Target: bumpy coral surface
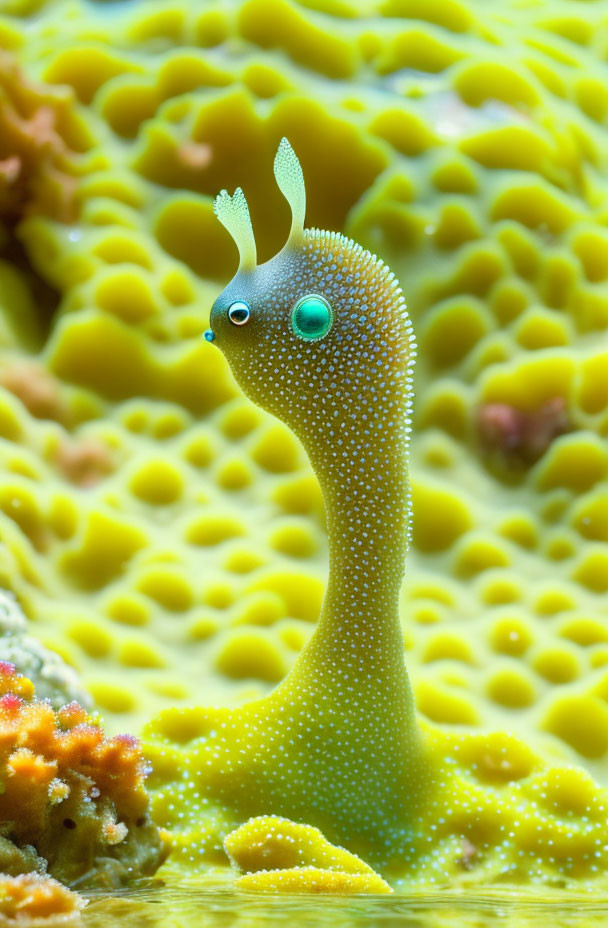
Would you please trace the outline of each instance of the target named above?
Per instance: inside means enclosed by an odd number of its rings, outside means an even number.
[[[449,866],[475,876],[482,860],[502,879],[518,865],[525,880],[530,860],[557,860],[553,874],[603,871],[602,792],[574,771],[560,774],[557,786],[506,737],[486,733],[513,730],[545,758],[577,763],[603,783],[608,749],[608,450],[608,382],[605,196],[607,92],[599,70],[603,41],[601,4],[387,0],[362,11],[357,3],[248,0],[201,9],[179,4],[103,4],[11,0],[0,31],[30,81],[71,87],[69,151],[77,176],[78,221],[62,224],[50,206],[10,227],[0,265],[3,384],[0,420],[2,584],[16,592],[38,635],[81,671],[100,707],[122,727],[136,728],[166,704],[236,704],[268,691],[287,671],[319,615],[327,558],[321,499],[307,461],[289,432],[241,398],[219,353],[200,342],[210,304],[235,268],[231,241],[212,217],[211,199],[221,187],[242,184],[249,199],[262,261],[285,240],[288,217],[272,179],[272,155],[281,136],[288,136],[302,161],[309,188],[308,225],[342,230],[385,259],[401,280],[420,344],[412,457],[414,532],[402,602],[405,647],[418,710],[448,743],[461,743],[462,804],[435,827],[452,831]],[[197,726],[186,710],[181,724],[152,751],[159,788],[170,778],[187,797],[188,742]],[[236,824],[197,814],[183,833],[183,860],[224,860],[221,837]],[[158,792],[158,815],[179,832],[185,805]],[[516,832],[521,789],[540,811]],[[504,857],[479,854],[490,825]],[[581,853],[570,859],[570,829],[576,827]],[[551,849],[558,820],[563,840],[559,854]],[[438,860],[428,871],[440,881],[446,872]]]
[[[66,883],[94,883],[112,887],[130,878],[154,872],[165,856],[165,850],[158,830],[149,816],[149,799],[144,787],[144,762],[138,742],[131,736],[117,736],[106,740],[100,726],[75,701],[55,712],[49,702],[35,700],[32,682],[17,673],[13,665],[1,662],[0,671],[0,870],[10,875],[44,870]]]
[[[85,904],[85,899],[50,877],[37,874],[26,874],[11,877],[0,873],[0,926],[6,928],[55,928],[81,925],[80,913]]]

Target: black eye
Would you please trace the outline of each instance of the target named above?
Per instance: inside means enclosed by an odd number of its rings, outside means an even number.
[[[236,301],[230,305],[227,312],[229,320],[235,325],[242,326],[248,322],[250,317],[250,307],[243,301]]]

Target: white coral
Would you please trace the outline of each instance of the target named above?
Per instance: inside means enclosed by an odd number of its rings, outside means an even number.
[[[49,699],[55,709],[75,700],[85,707],[90,709],[91,699],[81,687],[76,673],[63,661],[59,655],[49,650],[28,633],[26,620],[13,594],[5,590],[0,590],[0,660],[12,662],[21,673],[33,681],[37,697]]]

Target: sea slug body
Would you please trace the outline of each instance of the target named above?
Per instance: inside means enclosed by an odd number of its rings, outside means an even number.
[[[361,842],[388,857],[405,842],[422,793],[430,788],[430,777],[417,726],[404,661],[398,604],[408,532],[407,452],[415,344],[403,297],[393,274],[381,261],[346,237],[333,233],[304,229],[305,190],[301,167],[289,143],[283,138],[275,160],[275,176],[293,211],[290,235],[281,253],[257,268],[255,242],[244,195],[239,189],[232,198],[224,191],[216,200],[216,213],[237,241],[241,258],[239,272],[215,302],[210,316],[214,342],[226,355],[241,389],[254,401],[284,421],[302,441],[320,481],[326,503],[330,549],[330,577],[317,629],[283,684],[257,707],[242,711],[265,720],[266,738],[257,742],[251,768],[254,784],[246,793],[263,791],[262,808],[320,825],[341,842]]]
[[[286,422],[300,438],[320,479],[326,502],[330,548],[330,577],[322,611],[315,633],[284,681],[267,698],[231,712],[208,714],[209,733],[191,757],[192,775],[198,775],[212,794],[244,818],[268,812],[320,826],[330,839],[357,848],[385,864],[402,854],[432,782],[429,763],[419,734],[404,659],[398,604],[408,532],[409,498],[405,481],[415,345],[403,298],[393,274],[373,255],[339,234],[303,229],[305,194],[300,164],[285,138],[279,147],[275,163],[277,181],[292,207],[293,225],[286,246],[271,260],[256,268],[255,243],[243,192],[219,194],[215,211],[237,241],[241,257],[239,272],[214,303],[208,339],[225,352],[240,384],[249,397]],[[213,758],[218,781],[209,784],[209,758]]]
[[[232,863],[243,875],[236,880],[236,889],[272,892],[294,892],[348,894],[374,893],[383,894],[392,892],[391,887],[357,856],[328,842],[318,829],[308,825],[297,824],[281,817],[263,816],[250,820],[225,837],[224,847]]]
[[[197,851],[222,858],[218,835],[246,843],[275,818],[294,830],[311,826],[379,871],[371,880],[388,880],[392,887],[501,880],[544,882],[602,871],[592,849],[605,839],[604,794],[581,769],[549,766],[510,733],[450,734],[418,721],[406,671],[398,602],[409,535],[409,496],[406,478],[415,344],[403,297],[392,272],[368,251],[338,233],[304,229],[305,193],[301,167],[289,143],[283,138],[275,160],[275,176],[292,209],[292,228],[281,252],[258,267],[255,240],[244,193],[220,193],[215,212],[237,242],[240,258],[239,270],[213,304],[206,340],[223,351],[240,386],[250,399],[280,419],[299,437],[322,487],[327,515],[330,573],[318,625],[287,676],[268,696],[235,709],[172,709],[162,712],[147,728],[149,757],[159,768],[155,807],[166,822],[177,813],[191,824],[175,834],[176,854],[193,862]],[[239,887],[272,891],[365,892],[361,878],[328,874],[312,859],[298,865],[240,876]],[[458,721],[459,703],[452,700],[441,709]],[[424,685],[417,690],[424,704]]]

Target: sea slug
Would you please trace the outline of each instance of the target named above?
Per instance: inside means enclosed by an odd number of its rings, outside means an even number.
[[[331,845],[317,828],[307,825],[297,824],[281,817],[261,816],[250,820],[225,837],[224,847],[232,863],[243,875],[236,879],[236,889],[294,893],[295,892],[347,894],[356,893],[391,893],[391,887],[362,860],[343,848]]]
[[[255,244],[246,201],[240,188],[231,198],[224,190],[215,202],[218,217],[236,239],[240,255],[239,271],[212,306],[209,338],[226,354],[238,382],[248,397],[284,421],[302,441],[321,484],[326,505],[330,548],[330,577],[316,631],[282,684],[267,698],[236,713],[240,730],[210,739],[209,751],[225,750],[248,811],[268,810],[322,827],[335,840],[376,850],[384,861],[403,846],[431,777],[419,736],[405,664],[399,613],[399,597],[409,524],[409,496],[406,485],[407,453],[415,344],[402,293],[395,278],[383,262],[342,235],[304,229],[305,189],[301,166],[287,140],[282,140],[274,163],[277,181],[291,207],[293,219],[287,243],[275,257],[257,268]]]
[[[275,161],[275,177],[293,211],[288,243],[273,258],[257,267],[255,240],[244,193],[222,191],[215,203],[216,214],[238,244],[240,263],[235,277],[215,300],[205,338],[225,353],[237,380],[249,398],[279,418],[300,437],[324,492],[330,548],[330,575],[317,627],[285,679],[269,696],[235,709],[168,709],[147,727],[148,751],[158,766],[156,810],[163,817],[177,816],[177,854],[194,862],[199,851],[209,856],[218,834],[235,831],[255,858],[265,822],[288,819],[287,828],[311,826],[365,860],[394,885],[501,882],[565,883],[606,873],[606,795],[583,770],[565,765],[551,766],[510,733],[450,734],[417,720],[405,666],[398,603],[408,537],[409,496],[406,483],[414,340],[401,292],[393,274],[376,257],[340,234],[304,229],[305,191],[300,163],[286,139],[281,140]],[[339,891],[337,879],[310,862],[238,879],[241,887],[309,891]],[[522,688],[506,675],[501,685],[516,701]],[[448,700],[442,712],[459,711]]]

